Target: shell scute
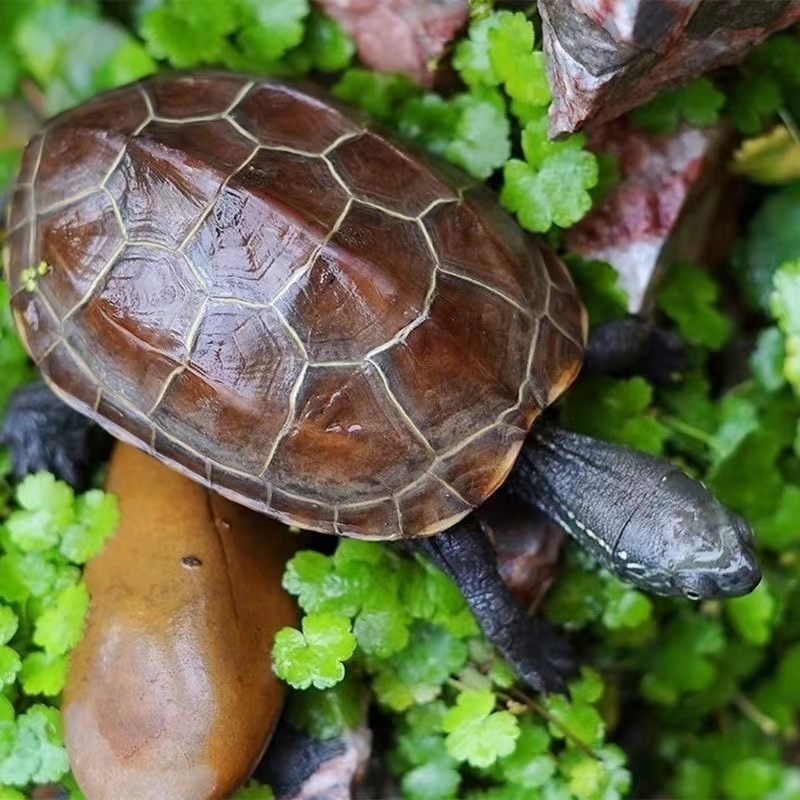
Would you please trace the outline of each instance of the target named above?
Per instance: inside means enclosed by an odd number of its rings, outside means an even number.
[[[150,112],[142,92],[122,89],[95,99],[59,117],[46,129],[34,179],[37,209],[42,212],[55,205],[96,189],[113,168],[126,147],[132,135],[149,119]]]
[[[388,342],[423,313],[435,266],[433,255],[427,248],[423,232],[415,222],[391,216],[379,210],[356,202],[319,252],[309,271],[300,277],[280,298],[276,304],[303,341],[311,361],[322,362],[328,361],[361,360],[373,349]],[[408,253],[414,253],[415,259],[409,260]]]
[[[240,135],[223,119],[203,122],[180,124],[152,122],[129,144],[122,159],[108,179],[107,186],[118,207],[130,241],[155,242],[171,248],[179,247],[215,199],[223,183],[233,169],[243,162],[254,150],[253,144]]]
[[[181,361],[186,355],[186,333],[197,318],[205,298],[184,259],[178,254],[157,248],[134,244],[126,246],[115,261],[88,303],[94,313],[102,315],[105,323],[126,333],[154,351],[159,352],[176,361]]]
[[[277,488],[273,488],[270,497],[270,506],[274,514],[280,518],[304,528],[313,528],[330,532],[334,531],[336,512],[333,506],[287,492]]]
[[[116,207],[108,194],[101,189],[76,203],[40,217],[36,226],[38,240],[37,251],[40,258],[48,265],[50,272],[46,281],[42,281],[41,291],[45,294],[58,315],[62,319],[84,301],[93,284],[119,251],[126,239]]]
[[[151,81],[148,90],[155,114],[160,117],[178,120],[193,117],[220,115],[230,109],[250,82],[240,76],[219,72],[201,76],[176,76],[154,77]]]
[[[112,431],[114,435],[141,448],[144,442],[145,449],[149,450],[155,435],[155,430],[151,420],[145,414],[133,407],[122,398],[108,391],[102,391],[96,409],[96,413]]]
[[[347,194],[333,177],[324,161],[291,153],[260,150],[245,168],[231,177],[206,217],[183,248],[213,295],[262,304],[271,302],[299,270],[310,261],[320,244],[334,228],[349,202]]]
[[[73,348],[61,339],[43,357],[39,363],[40,370],[44,376],[58,386],[60,391],[75,399],[86,409],[94,409],[97,404],[100,390],[91,375],[87,374],[86,366]]]
[[[352,503],[388,496],[406,486],[418,472],[432,463],[435,456],[414,434],[403,414],[390,400],[374,367],[315,367],[309,369],[298,394],[291,424],[276,451],[267,473],[271,483],[296,495],[331,504]]]
[[[368,131],[344,141],[329,153],[328,157],[338,174],[358,199],[376,204],[397,213],[410,217],[416,217],[435,202],[455,201],[458,197],[457,191],[439,179],[423,161],[373,132]]]
[[[495,198],[487,195],[487,190],[481,188],[468,191],[462,203],[437,205],[424,216],[424,224],[440,256],[442,269],[488,284],[531,312],[535,316],[542,312],[547,294],[542,291],[547,273],[537,246],[499,207]]]
[[[525,379],[526,360],[520,354],[530,340],[532,321],[504,299],[478,286],[448,275],[440,275],[428,318],[425,323],[416,327],[398,344],[378,354],[375,359],[381,366],[395,395],[437,452],[445,451],[487,425],[494,424],[501,413],[516,402],[520,383]]]
[[[331,102],[312,91],[304,91],[292,86],[260,82],[252,88],[230,113],[231,117],[263,147],[282,148],[315,155],[321,154],[344,137],[357,134],[362,128],[358,123],[335,107]]]
[[[500,424],[490,427],[474,436],[466,443],[439,458],[432,469],[432,473],[450,486],[465,500],[472,506],[478,505],[490,492],[495,479],[496,464],[507,462],[509,470],[523,443],[526,433],[523,429],[512,425]]]
[[[472,510],[472,506],[449,486],[431,474],[426,474],[396,495],[397,506],[403,529],[416,531],[423,535],[429,534],[452,525]]]
[[[207,455],[219,464],[257,475],[268,459],[289,412],[289,395],[303,368],[276,314],[268,309],[254,309],[237,304],[211,301],[200,318],[191,353],[183,368],[172,377],[152,415],[155,424],[196,451],[209,452],[208,441],[219,443]]]
[[[43,358],[60,340],[61,334],[59,321],[42,294],[22,290],[13,295],[11,301],[12,312],[23,340],[28,351],[35,363],[40,364]]]
[[[389,497],[373,501],[348,505],[341,505],[337,507],[337,515],[334,530],[337,534],[371,539],[395,538],[403,533],[403,529],[399,515],[399,510],[393,497]]]

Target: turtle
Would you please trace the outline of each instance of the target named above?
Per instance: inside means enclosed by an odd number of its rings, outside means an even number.
[[[500,584],[490,547],[472,512],[501,488],[547,513],[619,577],[649,591],[695,598],[750,592],[760,579],[751,532],[744,520],[721,505],[703,485],[666,461],[561,429],[540,416],[573,383],[584,361],[614,369],[642,358],[661,342],[651,325],[632,317],[602,327],[589,340],[587,315],[566,267],[553,251],[521,229],[486,186],[380,129],[372,120],[310,85],[218,71],[156,75],[101,95],[52,119],[27,145],[12,193],[4,248],[16,329],[52,394],[32,389],[13,404],[3,432],[20,468],[67,468],[55,431],[78,430],[74,412],[229,498],[297,527],[344,536],[417,543],[457,579],[488,633],[506,655],[530,646],[523,677],[538,689],[558,687],[568,658],[542,622],[520,619]],[[53,411],[54,397],[73,411]],[[663,346],[655,367],[669,363]]]

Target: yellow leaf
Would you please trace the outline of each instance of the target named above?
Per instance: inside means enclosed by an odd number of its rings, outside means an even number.
[[[800,143],[784,125],[779,125],[768,133],[758,137],[745,140],[734,155],[733,171],[744,176],[757,183],[770,184],[778,184],[787,183],[800,178]]]

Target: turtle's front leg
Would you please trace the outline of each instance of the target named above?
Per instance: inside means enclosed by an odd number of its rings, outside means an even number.
[[[502,580],[498,571],[496,553],[476,518],[471,515],[447,531],[431,537],[423,537],[408,541],[413,548],[428,557],[456,583],[487,637],[511,664],[521,678],[538,691],[565,691],[566,680],[577,669],[577,662],[570,647],[547,621],[528,616]]]
[[[68,406],[51,391],[42,380],[18,388],[11,396],[0,431],[0,443],[8,449],[15,474],[19,476],[46,469],[76,488],[85,486],[91,469],[97,438],[92,434],[93,424],[89,419]]]

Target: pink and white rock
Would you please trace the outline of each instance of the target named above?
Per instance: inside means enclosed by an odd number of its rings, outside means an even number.
[[[436,61],[449,43],[467,22],[470,7],[466,0],[316,0],[321,9],[336,20],[355,41],[360,59],[365,65],[381,71],[404,73],[424,85],[431,85]]]
[[[576,253],[585,258],[607,261],[618,270],[621,284],[628,294],[630,311],[637,312],[647,308],[657,274],[664,264],[680,260],[696,261],[704,250],[725,184],[722,179],[731,137],[720,127],[700,129],[685,126],[669,136],[640,131],[624,118],[590,130],[588,134],[589,145],[595,152],[611,154],[617,159],[621,180],[585,218],[566,232],[564,241],[568,252]]]

